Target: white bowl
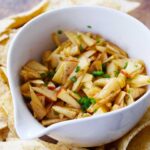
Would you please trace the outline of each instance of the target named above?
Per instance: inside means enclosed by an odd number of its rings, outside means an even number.
[[[19,32],[13,41],[8,54],[8,71],[9,81],[13,99],[15,119],[15,127],[20,138],[25,139],[30,139],[39,137],[46,134],[57,140],[68,143],[84,146],[95,146],[104,144],[118,139],[126,133],[138,122],[145,112],[150,104],[150,92],[148,89],[147,93],[134,103],[129,106],[119,110],[102,115],[90,117],[84,119],[72,120],[52,125],[46,128],[41,125],[38,121],[36,121],[26,106],[23,98],[20,92],[20,81],[19,72],[22,66],[30,59],[40,59],[42,51],[49,49],[53,49],[53,44],[50,37],[51,33],[60,29],[63,30],[88,31],[100,34],[110,41],[118,45],[125,50],[133,58],[139,58],[145,61],[147,68],[147,72],[150,73],[150,32],[144,25],[135,19],[123,13],[111,9],[99,7],[81,7],[66,8],[45,13],[34,19],[25,25]],[[91,29],[87,28],[87,25],[92,25]]]

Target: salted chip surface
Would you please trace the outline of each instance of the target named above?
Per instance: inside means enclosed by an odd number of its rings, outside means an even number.
[[[50,0],[49,10],[50,9],[54,8],[59,8],[71,6],[76,5],[96,5],[108,7],[119,10],[125,12],[129,12],[137,8],[140,4],[139,2],[135,2],[131,1],[133,2],[126,0],[88,0],[88,3],[87,0],[62,0],[64,1],[56,0]]]
[[[21,27],[21,26],[36,16],[40,14],[45,11],[48,6],[49,2],[48,0],[43,0],[41,3],[29,11],[16,15],[9,17],[0,21],[0,35],[4,33],[10,29]]]
[[[43,150],[61,150],[59,149],[68,150],[72,149],[75,150],[86,150],[88,149],[74,147],[69,145],[65,145],[61,143],[56,144],[52,144],[38,140],[24,141],[17,139],[16,131],[14,127],[13,108],[12,100],[10,91],[6,77],[4,71],[6,69],[6,63],[8,48],[7,44],[9,43],[10,37],[10,33],[12,29],[20,27],[33,18],[43,12],[47,10],[48,5],[49,9],[66,7],[74,5],[87,5],[87,0],[62,0],[64,1],[56,0],[45,0],[36,7],[26,13],[24,13],[7,18],[0,21],[0,65],[4,66],[5,68],[0,68],[0,96],[0,140],[4,140],[7,138],[8,142],[0,142],[0,150],[8,150],[12,149],[19,150],[36,150],[34,149]],[[150,144],[150,137],[148,133],[150,132],[150,108],[139,124],[125,136],[120,140],[117,146],[119,150],[134,150],[135,146],[139,145],[137,150],[149,150]],[[97,5],[104,6],[127,12],[131,11],[141,5],[137,2],[133,2],[125,0],[88,0],[88,5]],[[104,146],[99,148],[95,148],[97,149],[104,149]]]
[[[147,148],[147,145],[150,145],[150,140],[147,140],[150,138],[149,134],[145,134],[150,132],[146,132],[149,131],[150,131],[149,128],[150,130],[150,107],[140,122],[127,134],[122,138],[121,138],[117,144],[118,150],[132,150],[134,144],[139,145],[139,140],[141,146],[137,146],[138,148],[138,150],[148,150],[148,149],[144,149],[141,147],[145,147]]]

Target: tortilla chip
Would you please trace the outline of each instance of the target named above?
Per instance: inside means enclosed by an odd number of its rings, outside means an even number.
[[[5,48],[5,46],[1,46],[0,44],[0,65],[4,65],[5,66],[6,65],[6,61],[7,51]]]
[[[9,35],[8,34],[4,34],[0,36],[0,43],[1,43],[9,38]]]
[[[141,4],[137,2],[133,2],[126,0],[88,0],[88,3],[87,0],[62,0],[64,1],[56,0],[50,0],[50,4],[51,4],[49,7],[49,9],[59,8],[71,6],[76,5],[96,5],[108,7],[112,8],[125,12],[129,12],[133,10],[139,6]]]
[[[40,14],[45,11],[48,6],[49,2],[48,0],[43,0],[41,3],[34,8],[27,12],[23,13],[13,16],[10,17],[2,20],[0,22],[0,35],[5,32],[8,31],[8,30],[13,28],[17,28],[21,26],[36,16]]]
[[[6,43],[0,44],[0,65],[5,66],[7,65],[7,55],[10,44],[13,38],[17,32],[19,30],[12,30],[8,33],[9,39],[8,37],[7,41],[4,42]]]
[[[11,25],[15,23],[15,20],[13,20],[9,18],[5,19],[4,19],[0,21],[0,35],[8,30],[11,26]]]
[[[1,106],[0,109],[0,130],[1,130],[7,127],[7,115],[5,111]]]
[[[4,129],[0,131],[0,141],[5,141],[9,131],[8,127],[4,128]]]
[[[20,138],[16,135],[17,134],[9,130],[8,135],[7,133],[6,141],[14,141],[19,139]]]
[[[74,147],[62,144],[54,144],[45,142],[38,140],[26,140],[28,141],[22,140],[16,140],[14,141],[7,141],[7,143],[5,142],[0,142],[0,150],[8,150],[12,149],[13,150],[13,149],[18,150],[87,150],[89,149]]]
[[[5,84],[0,78],[0,88],[1,86],[0,91],[0,106],[4,109],[8,116],[8,127],[14,136],[14,137],[18,137],[17,136],[14,126],[14,122],[13,107],[12,99],[11,95],[10,90],[7,84]]]
[[[7,84],[8,84],[8,81],[6,73],[6,67],[1,66],[0,69],[0,77],[3,82]]]
[[[0,109],[0,141],[6,140],[6,138],[8,134],[9,128],[8,130],[7,117],[8,117],[5,111],[1,106]]]
[[[32,140],[28,141],[30,140],[26,141],[20,140],[17,140],[13,141],[8,141],[7,143],[3,142],[0,142],[0,149],[3,150],[12,150],[10,149],[15,150],[49,150],[46,146],[39,142],[35,140],[35,141]],[[57,149],[53,146],[51,150],[55,150]]]
[[[141,134],[143,134],[143,131],[144,133],[146,128],[146,131],[149,130],[150,124],[150,107],[147,112],[139,123],[127,134],[122,138],[121,138],[117,144],[118,150],[124,150],[128,149],[130,150],[130,146],[129,148],[130,144],[129,144],[131,141],[131,146],[132,146],[140,140],[143,142],[140,142],[144,145],[145,143],[146,145],[150,144],[150,142],[148,143],[147,141],[143,141],[140,136],[139,138],[140,133]],[[146,133],[143,137],[143,138],[147,137]],[[141,149],[137,149],[140,150],[144,150],[143,148]],[[135,137],[136,138],[134,140],[133,138]],[[137,137],[136,137],[135,136],[137,135]],[[132,142],[132,139],[133,139],[133,140]],[[148,136],[149,138],[149,135]]]
[[[68,145],[60,142],[56,145],[57,149],[57,150],[61,150],[59,149],[66,150],[89,150],[87,148],[77,147],[72,145]]]
[[[127,148],[127,150],[135,150],[135,146],[136,148],[136,150],[150,150],[150,124],[149,126],[145,128],[132,139]]]
[[[0,150],[8,150],[12,149],[19,150],[36,150],[34,149],[43,150],[87,150],[89,149],[75,147],[71,145],[66,145],[62,143],[53,144],[39,140],[33,140],[27,141],[19,140],[14,127],[14,121],[13,108],[12,99],[10,91],[6,74],[6,63],[8,48],[11,40],[14,36],[18,30],[12,30],[20,27],[30,20],[36,16],[49,9],[66,7],[74,5],[97,5],[109,7],[126,12],[128,12],[134,9],[139,6],[139,2],[130,2],[126,0],[88,0],[88,4],[86,0],[62,0],[64,1],[56,0],[43,0],[38,6],[34,8],[30,11],[4,19],[0,21],[0,65],[2,65],[0,68],[0,107],[0,140],[7,140],[7,142],[0,142]],[[119,150],[124,150],[128,147],[129,150],[133,150],[131,149],[140,142],[139,137],[146,141],[146,146],[141,142],[141,146],[145,148],[149,143],[147,140],[150,137],[143,133],[149,132],[149,125],[150,115],[145,115],[144,119],[136,126],[136,128],[131,131],[125,136],[119,142],[118,146]],[[104,146],[95,148],[97,150],[104,150]],[[150,109],[149,112],[150,114]]]

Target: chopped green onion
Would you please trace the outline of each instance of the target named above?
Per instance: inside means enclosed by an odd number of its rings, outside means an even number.
[[[95,109],[94,112],[95,113],[98,109]]]
[[[93,98],[91,98],[91,103],[94,104],[96,103],[96,100]]]
[[[75,70],[76,73],[80,71],[80,66],[77,66]]]
[[[104,74],[103,77],[106,78],[110,78],[110,75],[108,74]]]
[[[102,66],[102,71],[105,72],[106,72],[106,63],[103,63]]]
[[[73,76],[69,79],[73,82],[76,82],[77,81],[77,77],[75,76]]]
[[[53,71],[49,71],[47,74],[47,75],[48,78],[52,78],[54,76],[55,72]]]
[[[86,96],[85,97],[81,97],[78,102],[79,102],[80,106],[81,104],[81,109],[85,112],[90,106],[91,104],[95,104],[96,102],[97,101],[93,98],[90,98]]]
[[[128,65],[128,62],[126,62],[123,68],[124,69],[126,69]]]
[[[102,71],[94,71],[92,72],[93,76],[100,76],[104,75],[104,72]]]
[[[42,79],[46,78],[47,77],[47,73],[41,73],[40,75]]]
[[[79,48],[80,51],[82,52],[84,49],[82,45],[80,45]]]
[[[93,27],[90,25],[86,25],[88,26],[86,27],[91,29]]]
[[[54,76],[55,72],[53,71],[47,71],[49,72],[41,73],[40,75],[43,81],[44,81],[44,85],[47,86],[51,78]]]
[[[57,32],[58,34],[62,34],[64,32],[62,30],[58,30]]]
[[[53,71],[49,71],[45,73],[41,73],[40,75],[42,79],[51,78],[54,76],[55,72]]]
[[[120,72],[117,70],[115,72],[114,70],[115,77],[119,77],[118,76]]]
[[[48,81],[44,81],[44,86],[46,86],[47,87],[49,82]]]

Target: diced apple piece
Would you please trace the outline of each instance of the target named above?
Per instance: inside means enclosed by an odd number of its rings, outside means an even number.
[[[48,70],[48,68],[34,60],[29,61],[23,68],[26,70],[30,70],[29,71],[31,70],[39,73],[47,72]]]
[[[43,73],[47,72],[48,70],[49,69],[36,61],[32,60],[30,61],[26,64],[25,65],[22,69],[20,73],[21,76],[24,81],[27,81],[33,79],[37,79],[41,77],[40,74]]]
[[[134,98],[132,99],[136,99],[140,97],[146,92],[146,88],[130,88],[126,91]]]
[[[22,71],[21,69],[20,75],[23,80],[26,81],[33,79],[37,79],[41,77],[39,73],[34,71],[28,71],[23,69]]]
[[[38,120],[40,120],[45,117],[43,116],[46,116],[46,110],[38,97],[33,90],[31,86],[30,88],[31,98],[31,105],[34,113]]]
[[[103,64],[108,58],[108,56],[106,52],[105,52],[101,53],[101,55],[99,57],[99,58]]]
[[[80,54],[80,51],[78,45],[72,45],[64,49],[64,52],[65,56],[75,56]]]
[[[57,34],[58,33],[53,33],[52,36],[52,38],[53,42],[57,45],[55,46],[59,46],[61,43]]]
[[[121,88],[125,87],[126,83],[126,78],[127,78],[122,72],[120,73],[119,74],[117,78],[118,81]]]
[[[65,33],[65,34],[71,42],[75,45],[80,45],[81,43],[76,33],[72,32],[68,32],[70,31],[66,32]]]
[[[112,78],[104,87],[101,91],[101,92],[96,95],[95,98],[95,99],[99,99],[99,100],[104,98],[108,96],[112,93],[113,93],[121,88],[120,87],[118,80],[116,78]]]
[[[131,74],[142,68],[142,65],[133,60],[131,60],[127,62],[128,64],[126,66],[125,71],[129,74]]]
[[[123,50],[114,44],[110,42],[107,41],[106,43],[108,43],[106,45],[107,49],[111,50],[112,52],[112,54],[114,54],[118,53],[126,57],[128,57],[127,53]]]
[[[50,109],[47,114],[46,117],[46,118],[51,119],[55,119],[59,117],[59,115],[55,113],[53,109],[50,108]]]
[[[84,88],[83,90],[85,94],[89,97],[93,97],[98,93],[102,90],[101,89],[97,87],[93,86],[92,88]]]
[[[73,91],[78,91],[81,86],[82,79],[84,78],[84,74],[80,75],[77,79],[77,81],[73,83],[72,90]]]
[[[111,77],[115,77],[116,76],[115,71],[119,70],[118,69],[118,68],[113,61],[112,62],[107,64],[107,73],[111,75]]]
[[[36,94],[41,102],[44,107],[45,105],[45,96],[44,96],[40,94]]]
[[[61,89],[58,93],[57,97],[71,106],[75,108],[80,108],[80,106],[78,102],[71,96],[69,95],[65,89],[61,88]]]
[[[80,51],[78,46],[76,45],[72,45],[71,47],[70,54],[71,56],[75,56],[80,54]]]
[[[79,114],[77,117],[78,118],[84,118],[92,116],[90,113],[82,113],[84,112],[80,113]]]
[[[150,84],[150,77],[146,75],[137,75],[136,77],[128,81],[129,85],[132,87],[140,87],[145,86]]]
[[[21,86],[21,93],[24,95],[22,96],[29,97],[30,97],[30,84],[31,83],[27,82],[22,85]]]
[[[129,59],[116,59],[112,61],[114,62],[113,63],[118,67],[120,68],[118,69],[122,69],[125,65],[125,63],[129,61]]]
[[[85,88],[89,88],[88,89],[93,87],[93,82],[91,81],[87,82],[84,82],[83,85]]]
[[[48,59],[50,56],[52,52],[51,50],[46,50],[48,51],[44,51],[42,55],[42,63],[48,67]]]
[[[53,53],[49,56],[48,61],[50,65],[53,69],[55,68],[60,64],[61,60],[61,56],[59,54]]]
[[[95,50],[91,50],[84,52],[81,56],[81,57],[85,57],[88,58],[94,55],[96,52]]]
[[[101,52],[105,52],[106,51],[106,47],[102,46],[95,46],[97,51]]]
[[[94,114],[94,115],[98,115],[108,112],[108,108],[105,106],[100,106]]]
[[[78,66],[80,66],[80,71],[78,72],[76,72],[76,67],[69,77],[66,82],[64,86],[65,88],[69,87],[69,86],[72,82],[70,79],[75,76],[82,72],[83,73],[84,71],[84,75],[87,71],[89,66],[89,62],[87,58],[86,57],[83,57],[79,58],[79,61]]]
[[[44,81],[42,80],[31,80],[30,83],[37,85],[44,85]]]
[[[87,35],[82,33],[80,33],[82,40],[89,46],[93,46],[96,42],[97,41]]]
[[[124,99],[126,95],[126,92],[123,91],[122,90],[116,98],[114,103],[120,106],[123,101],[124,103]]]
[[[65,83],[69,76],[75,68],[77,66],[77,62],[73,61],[64,61],[59,67],[52,80],[53,81],[59,84],[65,84]]]
[[[68,89],[67,90],[67,91],[69,94],[70,95],[77,100],[79,100],[81,97],[76,93]]]
[[[54,90],[56,87],[54,83],[53,82],[49,82],[47,86],[50,90]]]
[[[57,118],[59,119],[55,118],[57,119],[52,119],[42,120],[42,125],[47,126],[51,125],[55,123],[56,123],[67,120],[68,119],[61,119]]]
[[[106,85],[111,79],[107,78],[102,78],[98,79],[94,81],[94,85],[102,87]]]
[[[96,71],[102,70],[102,64],[100,60],[96,60],[90,65],[89,72],[94,72],[92,71],[98,70]]]
[[[84,76],[84,77],[82,81],[83,82],[88,82],[93,80],[93,75],[92,75],[88,73],[87,72]]]
[[[56,93],[56,92],[51,90],[46,87],[32,87],[32,88],[34,91],[43,95],[50,99],[52,101],[56,101],[57,100]]]
[[[56,105],[51,108],[58,113],[62,114],[67,117],[71,119],[76,118],[74,117],[78,114],[76,112],[71,109],[66,107],[58,106],[56,106]]]
[[[80,57],[79,60],[78,66],[80,66],[80,70],[85,70],[89,65],[90,64],[87,58],[85,57]]]
[[[112,107],[111,111],[113,111],[117,110],[121,108],[122,107],[117,104],[114,104]]]
[[[116,96],[120,93],[120,89],[117,90],[109,95],[98,101],[99,106],[100,105],[103,105],[108,103],[114,101]]]

